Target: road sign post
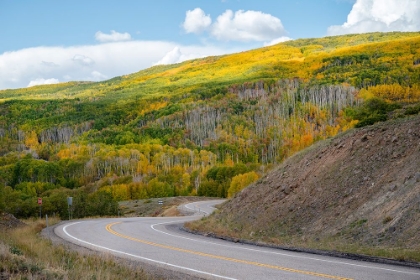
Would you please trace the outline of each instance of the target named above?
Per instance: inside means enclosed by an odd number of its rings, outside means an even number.
[[[42,198],[40,197],[39,196],[37,202],[40,208],[40,219],[42,219]]]
[[[71,220],[72,216],[71,214],[72,210],[73,197],[67,197],[68,209],[69,216],[69,220]]]

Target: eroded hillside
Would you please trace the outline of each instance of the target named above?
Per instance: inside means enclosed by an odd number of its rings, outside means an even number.
[[[243,239],[266,242],[290,246],[307,247],[381,255],[401,259],[416,259],[420,248],[420,236],[418,232],[420,225],[420,115],[413,118],[381,123],[377,125],[349,131],[335,138],[321,142],[290,158],[274,170],[251,186],[243,190],[221,208],[219,212],[203,222],[191,227],[205,232],[214,231],[220,235]]]

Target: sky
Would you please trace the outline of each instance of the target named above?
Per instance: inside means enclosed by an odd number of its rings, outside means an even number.
[[[420,31],[420,0],[199,0],[147,0],[141,1],[117,0],[77,0],[67,1],[45,0],[0,0],[0,89],[19,88],[70,81],[99,81],[135,72],[155,65],[177,63],[190,59],[238,52],[267,46],[288,40],[380,31]]]

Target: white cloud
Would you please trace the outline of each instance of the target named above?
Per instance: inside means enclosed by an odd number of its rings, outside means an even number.
[[[103,80],[108,78],[107,76],[101,73],[100,72],[95,70],[91,72],[91,79],[89,80],[98,81]]]
[[[230,10],[226,10],[223,14],[218,17],[216,21],[212,26],[211,35],[219,40],[230,41],[265,41],[274,39],[284,35],[286,32],[280,20],[272,15],[263,13],[259,11],[246,11],[240,10],[234,13]]]
[[[200,33],[204,31],[210,26],[212,21],[210,15],[205,15],[204,11],[200,8],[196,8],[196,9],[187,11],[186,14],[185,20],[183,24],[183,27],[187,34],[188,33]]]
[[[56,67],[60,66],[58,65],[53,62],[45,61],[40,62],[43,63],[41,64],[47,67]]]
[[[205,47],[191,46],[175,46],[172,50],[168,52],[157,62],[152,65],[162,65],[178,63],[188,60],[210,56],[226,54],[227,53],[232,53],[242,51],[241,49],[232,49],[228,50],[209,46]]]
[[[165,56],[156,63],[154,64],[156,65],[167,64],[171,64],[176,63],[180,61],[182,55],[181,51],[179,47],[175,47],[174,49],[165,54]]]
[[[130,34],[126,32],[124,33],[120,33],[113,30],[112,29],[110,34],[103,33],[100,31],[96,32],[95,35],[95,39],[100,42],[114,42],[127,41],[131,40],[131,36]]]
[[[213,24],[210,15],[206,15],[202,9],[196,8],[196,9],[187,11],[185,19],[182,25],[186,33],[194,33],[198,34],[204,31],[208,31],[211,37],[223,41],[238,41],[243,42],[258,41],[256,42],[272,41],[281,38],[288,38],[283,36],[287,33],[286,32],[279,18],[273,16],[259,11],[254,11],[250,10],[246,11],[242,10],[236,11],[235,13],[231,10],[226,10],[223,14],[219,15]]]
[[[416,0],[357,0],[352,9],[347,17],[347,21],[342,25],[330,26],[327,31],[328,35],[336,35],[352,33],[359,33],[374,32],[378,31],[382,32],[391,31],[416,31],[420,30],[420,1]]]
[[[211,46],[185,46],[169,42],[155,41],[127,41],[84,46],[62,47],[43,47],[29,48],[0,54],[0,89],[26,87],[31,81],[35,82],[39,79],[49,80],[53,76],[63,81],[98,81],[135,72],[150,67],[158,62],[163,63],[181,62],[188,59],[237,52],[244,50],[246,46],[240,48],[223,48]],[[172,56],[167,54],[173,52]]]
[[[54,84],[59,83],[59,80],[54,78],[47,79],[40,78],[30,81],[27,87],[30,87],[40,85]]]
[[[288,41],[293,40],[292,38],[285,36],[283,36],[272,40],[268,42],[265,42],[264,44],[265,48],[267,46],[271,46],[279,43]]]
[[[71,59],[75,62],[83,66],[90,66],[94,64],[95,63],[94,60],[89,57],[83,55],[77,54]]]

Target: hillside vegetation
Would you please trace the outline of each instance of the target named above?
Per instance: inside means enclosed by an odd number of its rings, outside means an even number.
[[[97,83],[77,82],[0,91],[0,208],[21,218],[38,214],[37,197],[43,197],[43,212],[68,217],[66,196],[74,196],[74,217],[118,214],[118,201],[147,198],[186,195],[196,195],[226,197],[232,196],[286,158],[319,140],[326,139],[355,126],[363,126],[386,120],[416,114],[420,111],[420,32],[405,33],[394,32],[350,35],[290,41],[273,46],[235,54],[191,60],[178,64],[157,66],[132,74]]]
[[[420,225],[420,115],[407,119],[390,121],[360,129],[354,129],[331,139],[320,142],[288,159],[252,185],[237,194],[220,208],[217,213],[189,226],[193,229],[226,237],[280,245],[291,247],[312,248],[373,255],[404,260],[420,262],[420,236],[418,232]]]

